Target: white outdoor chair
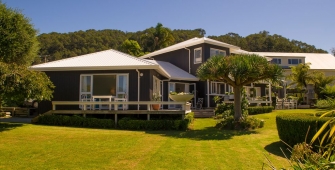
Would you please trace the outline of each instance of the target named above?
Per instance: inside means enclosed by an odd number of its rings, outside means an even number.
[[[92,98],[88,98],[86,94],[82,94],[81,97],[81,101],[92,101]],[[91,105],[86,105],[86,109],[91,110]],[[81,109],[84,110],[84,105],[81,105]]]

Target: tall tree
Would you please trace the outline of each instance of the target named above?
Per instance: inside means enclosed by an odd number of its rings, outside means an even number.
[[[141,48],[137,41],[133,40],[130,40],[128,39],[124,41],[120,47],[120,49],[121,51],[131,55],[134,56],[141,56],[145,53],[143,53]]]
[[[24,102],[22,101],[26,98],[31,98],[40,100],[45,99],[51,99],[54,86],[47,76],[43,73],[30,70],[28,68],[34,60],[37,55],[38,47],[38,42],[36,38],[37,33],[26,17],[18,11],[9,8],[4,4],[0,2],[0,75],[0,109],[3,100],[7,101],[12,100]]]
[[[242,115],[241,105],[242,99],[242,92],[243,86],[248,85],[254,82],[261,80],[265,80],[271,82],[277,82],[282,76],[282,69],[278,65],[269,63],[266,58],[256,55],[240,54],[236,55],[225,57],[220,56],[212,57],[200,66],[197,71],[197,76],[202,80],[207,80],[223,82],[227,83],[233,87],[234,93],[234,110],[235,112],[234,119],[238,121],[243,118]]]
[[[335,55],[335,47],[331,49],[331,52],[334,57]]]

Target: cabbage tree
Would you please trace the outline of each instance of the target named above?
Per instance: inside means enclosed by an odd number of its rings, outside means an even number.
[[[282,69],[278,65],[269,63],[266,58],[253,54],[239,54],[225,57],[219,56],[212,57],[200,66],[197,71],[197,76],[202,80],[209,80],[213,81],[224,82],[228,84],[233,87],[234,93],[234,113],[235,111],[234,119],[238,121],[243,118],[242,115],[241,105],[242,97],[242,91],[243,87],[257,81],[263,80],[271,82],[278,82],[283,75]]]

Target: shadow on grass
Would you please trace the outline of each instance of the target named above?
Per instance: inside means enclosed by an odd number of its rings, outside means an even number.
[[[0,133],[6,131],[12,130],[18,127],[22,127],[24,125],[20,123],[10,123],[0,122]]]
[[[285,158],[285,156],[286,155],[289,158],[290,158],[291,153],[286,149],[289,148],[289,147],[282,142],[280,141],[276,141],[278,142],[274,142],[264,147],[264,149],[270,153],[275,155],[278,156]],[[284,155],[282,151],[283,150],[285,154],[285,155]]]
[[[230,139],[235,136],[248,135],[257,133],[254,131],[246,131],[224,130],[220,130],[214,127],[207,127],[205,128],[200,130],[196,130],[182,131],[184,132],[178,131],[146,131],[146,133],[151,134],[155,134],[168,137],[179,138],[185,138],[193,140],[226,140]]]

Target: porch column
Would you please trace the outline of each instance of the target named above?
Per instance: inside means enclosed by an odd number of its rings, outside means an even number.
[[[254,96],[250,99],[253,101],[254,101],[256,94],[254,94],[254,91],[252,91],[253,95]],[[254,84],[252,82],[251,84],[251,88],[253,89],[254,88]],[[251,91],[250,92],[251,94]]]
[[[209,102],[210,98],[209,100],[209,81],[207,78],[207,108],[209,108],[210,107]]]
[[[271,89],[271,83],[269,83],[269,101],[271,102],[270,105],[271,107],[272,101],[272,89],[271,91],[272,87]]]

